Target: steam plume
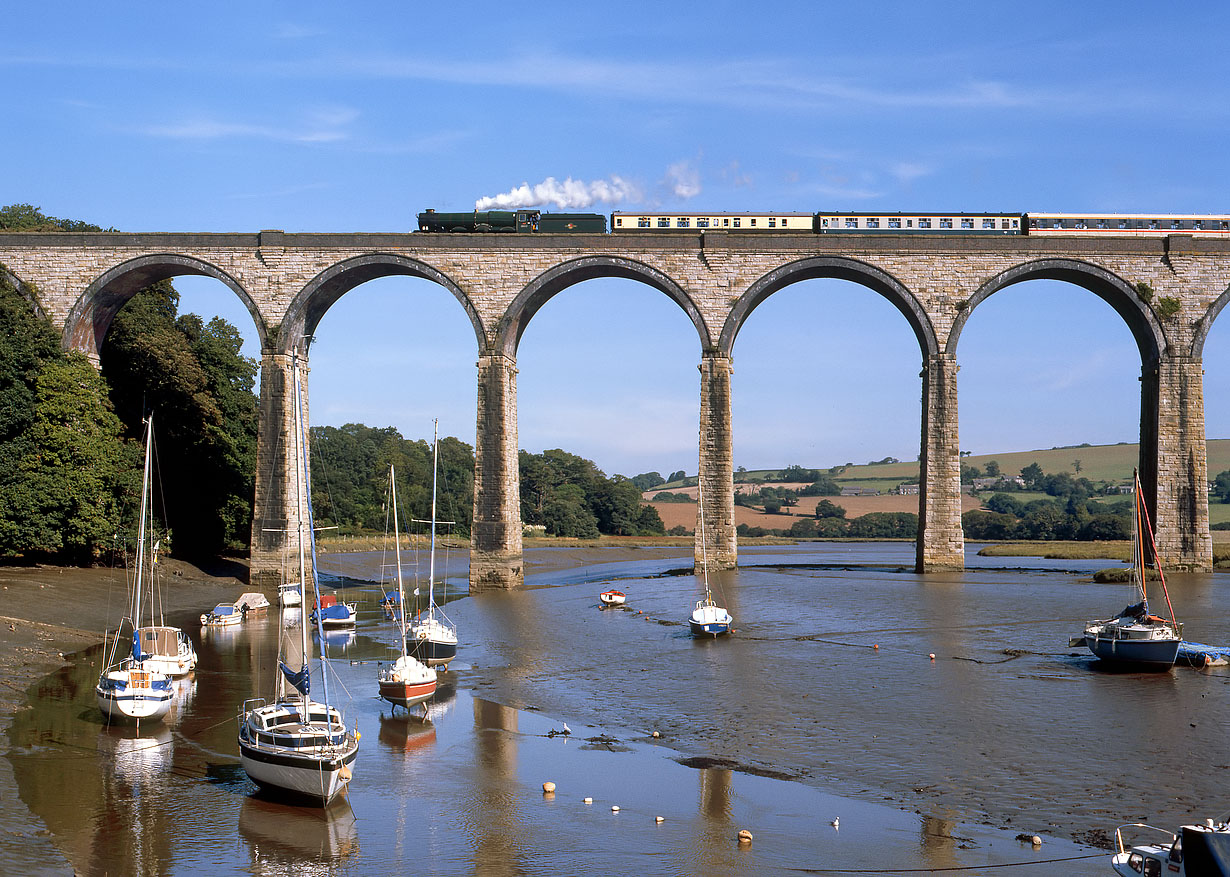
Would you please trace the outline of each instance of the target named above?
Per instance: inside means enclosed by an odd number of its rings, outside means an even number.
[[[475,209],[480,211],[494,209],[515,209],[541,206],[549,203],[560,209],[573,208],[587,208],[597,202],[616,204],[626,200],[631,201],[640,200],[640,193],[635,185],[613,174],[608,180],[596,180],[588,183],[568,178],[561,182],[552,176],[531,187],[527,182],[503,194],[483,197],[476,200]]]

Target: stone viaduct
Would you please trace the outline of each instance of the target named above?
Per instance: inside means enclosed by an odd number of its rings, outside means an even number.
[[[290,372],[292,351],[306,361],[310,337],[328,308],[357,285],[386,275],[409,275],[434,281],[451,292],[474,325],[478,390],[471,588],[513,587],[522,582],[522,530],[519,505],[516,358],[520,338],[539,307],[568,286],[597,277],[629,277],[659,290],[683,309],[695,328],[700,362],[699,460],[710,565],[733,566],[737,558],[732,479],[732,352],[741,327],[760,302],[790,284],[813,278],[839,278],[862,284],[890,300],[911,327],[918,342],[921,368],[921,478],[916,562],[918,571],[963,568],[957,399],[958,344],[962,328],[978,305],[1001,288],[1032,279],[1061,279],[1093,292],[1114,307],[1135,337],[1141,359],[1140,467],[1163,560],[1176,567],[1211,568],[1201,351],[1210,327],[1230,297],[1230,241],[1177,235],[1147,238],[785,235],[713,232],[673,234],[323,234],[264,231],[257,233],[0,233],[0,261],[29,301],[62,332],[63,345],[97,359],[99,347],[116,312],[140,287],[179,274],[212,276],[230,288],[249,309],[261,342],[260,428],[251,560],[254,582],[276,578],[294,535],[282,532],[293,515],[288,435],[291,430]]]

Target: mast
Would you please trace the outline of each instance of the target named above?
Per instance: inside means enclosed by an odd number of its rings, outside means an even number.
[[[138,534],[136,575],[134,589],[133,622],[134,629],[140,626],[141,596],[145,558],[146,520],[151,463],[152,425],[152,412],[145,422],[147,426],[146,444],[143,471],[143,479]]]
[[[390,463],[390,489],[392,496],[392,505],[395,541],[395,559],[397,578],[400,616],[399,621],[401,648],[403,657],[407,655],[405,643],[407,630],[407,624],[402,573],[400,561],[400,542],[398,526],[398,518],[396,494],[395,469],[394,465]]]
[[[304,458],[300,389],[300,381],[297,355],[292,354],[292,367],[294,371],[294,394],[293,414],[295,421],[295,453],[297,458],[295,468],[295,487],[299,573],[301,648],[301,655],[305,667],[309,662],[308,650],[307,621],[306,578],[303,501],[304,488],[303,484],[304,470],[302,462]],[[285,680],[279,675],[279,690],[284,693],[285,689]],[[309,695],[301,695],[305,715]]]
[[[433,470],[431,516],[429,574],[429,616],[434,620],[435,615],[434,586],[435,553],[436,535],[436,510],[438,459],[438,418],[433,420]]]
[[[701,475],[698,470],[698,508],[700,524],[702,548],[702,569],[705,586],[705,596],[706,604],[712,603],[712,599],[709,585],[707,561],[706,536],[705,531],[703,501],[703,490],[701,486]]]
[[[304,500],[311,551],[313,588],[317,606],[317,631],[322,644],[321,659],[321,678],[324,703],[327,709],[330,703],[325,651],[326,647],[323,626],[324,608],[322,604],[317,570],[318,566],[314,536],[315,532],[313,512],[311,502],[310,470],[306,445],[306,431],[301,423],[301,443],[303,459],[304,487]],[[300,409],[302,408],[301,393],[301,384],[296,370],[296,380]],[[308,659],[309,654],[305,645],[305,664],[311,663]],[[303,636],[306,644],[307,636],[305,622]],[[304,695],[305,706],[309,700],[308,695]],[[302,554],[303,548],[301,540],[300,549]]]

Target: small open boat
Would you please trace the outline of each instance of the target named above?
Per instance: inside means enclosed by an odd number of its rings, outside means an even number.
[[[245,609],[233,603],[220,603],[208,612],[200,615],[201,625],[215,627],[224,627],[239,624],[243,619]]]
[[[626,595],[621,591],[612,589],[605,591],[600,594],[600,599],[604,606],[621,606],[625,604],[626,600]]]

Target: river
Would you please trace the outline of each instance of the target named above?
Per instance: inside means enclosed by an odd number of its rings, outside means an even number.
[[[962,868],[961,873],[1108,874],[1107,857],[1086,844],[1107,842],[1117,824],[1140,820],[1171,828],[1227,810],[1225,747],[1227,668],[1148,674],[1108,672],[1067,642],[1086,619],[1111,615],[1131,600],[1126,586],[1092,584],[1088,574],[1112,562],[979,558],[971,545],[965,572],[917,575],[909,543],[814,543],[740,550],[740,569],[710,576],[713,589],[736,617],[736,634],[716,641],[691,639],[684,620],[703,587],[700,579],[651,548],[638,560],[605,563],[599,550],[588,565],[530,576],[524,589],[452,600],[446,609],[460,629],[461,649],[425,719],[405,717],[374,698],[377,661],[389,658],[396,633],[377,607],[379,554],[327,555],[321,567],[343,577],[362,604],[356,633],[330,637],[335,692],[364,737],[348,801],[322,812],[261,800],[237,763],[236,715],[243,698],[269,693],[279,619],[250,619],[234,631],[204,631],[184,617],[202,657],[165,728],[141,733],[105,728],[92,698],[100,651],[82,652],[75,665],[43,682],[32,705],[14,719],[9,756],[22,798],[80,873],[369,873],[394,870],[449,874],[668,873],[672,874],[903,873],[909,868]],[[1230,644],[1230,576],[1168,576],[1172,601],[1189,640]],[[602,609],[597,594],[610,586],[628,593],[626,609]],[[448,563],[449,585],[465,583],[464,558]],[[756,834],[751,848],[734,844],[740,827]],[[1015,839],[1021,832],[1045,836],[1041,849]]]

